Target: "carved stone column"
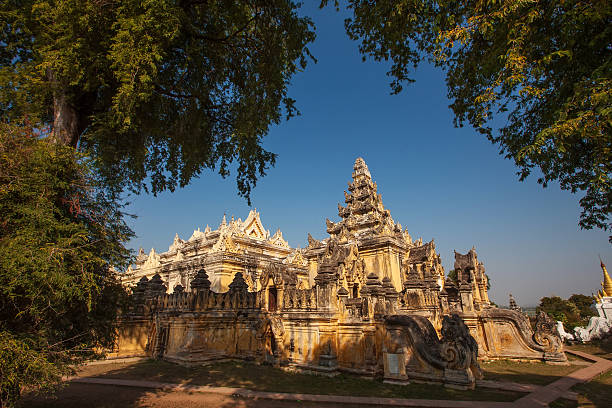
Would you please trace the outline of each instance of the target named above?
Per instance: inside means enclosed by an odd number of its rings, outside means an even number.
[[[449,312],[448,293],[445,288],[443,288],[440,293],[440,305],[442,314],[448,314]]]
[[[337,300],[336,296],[337,292],[337,280],[334,272],[335,271],[321,268],[315,279],[317,294],[317,307],[320,309],[331,312],[337,310]]]
[[[337,367],[337,333],[335,328],[330,327],[328,328],[319,328],[319,344],[321,352],[319,356],[319,366],[326,367],[331,370],[335,370]]]
[[[472,288],[470,284],[466,282],[461,282],[459,286],[459,293],[461,301],[462,311],[465,313],[474,313],[475,308],[474,307],[473,293]]]

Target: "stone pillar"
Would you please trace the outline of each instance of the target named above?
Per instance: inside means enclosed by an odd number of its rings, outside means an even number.
[[[441,310],[442,314],[448,314],[449,312],[448,294],[445,288],[444,287],[440,293],[440,302]]]
[[[319,330],[319,344],[321,349],[321,353],[319,356],[319,365],[327,368],[331,371],[335,371],[337,368],[337,333],[335,328],[329,327],[321,327]]]
[[[470,279],[471,286],[473,294],[473,299],[474,305],[476,309],[480,309],[481,300],[479,288],[475,270],[473,270],[473,269],[469,271]]]
[[[386,314],[394,314],[398,308],[397,302],[399,297],[398,293],[395,289],[391,279],[384,277],[382,285],[385,292],[385,296],[386,302],[387,307]]]
[[[367,370],[368,368],[371,372],[376,373],[379,364],[377,352],[376,340],[375,335],[376,329],[370,326],[364,328],[364,338],[365,364]]]
[[[479,284],[480,296],[483,303],[483,305],[488,306],[490,305],[490,302],[486,288],[486,278],[484,278]]]
[[[385,314],[385,290],[382,285],[378,277],[375,273],[370,273],[367,277],[366,287],[372,303],[373,307],[374,318],[379,317]]]
[[[191,292],[195,294],[192,307],[195,310],[199,310],[206,309],[208,305],[208,298],[210,291],[211,283],[205,270],[202,267],[195,275],[193,279],[190,283]]]
[[[337,294],[338,300],[338,308],[342,316],[346,316],[346,301],[349,297],[349,293],[347,289],[341,286],[338,290]]]
[[[158,301],[159,297],[165,294],[167,289],[159,274],[155,274],[148,283],[145,292],[145,298],[148,306],[147,311],[150,312],[157,309],[163,305],[158,305]]]
[[[317,290],[317,307],[320,309],[331,312],[337,310],[337,300],[336,296],[337,292],[337,280],[334,271],[330,269],[325,269],[321,268],[321,269],[315,278],[315,282]]]
[[[474,306],[473,292],[472,287],[469,283],[464,281],[465,282],[460,282],[459,287],[459,293],[461,301],[461,304],[463,312],[473,313],[475,309]]]

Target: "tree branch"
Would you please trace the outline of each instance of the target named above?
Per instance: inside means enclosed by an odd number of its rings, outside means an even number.
[[[262,12],[257,12],[253,17],[249,19],[247,23],[242,27],[236,31],[224,37],[220,38],[215,38],[203,35],[196,32],[193,33],[194,37],[208,41],[217,42],[223,43],[233,38],[248,28],[255,20],[261,16]]]

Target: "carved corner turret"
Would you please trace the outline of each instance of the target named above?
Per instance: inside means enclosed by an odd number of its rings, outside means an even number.
[[[195,276],[190,285],[191,289],[196,293],[205,291],[210,290],[211,284],[208,275],[204,269],[200,269]]]

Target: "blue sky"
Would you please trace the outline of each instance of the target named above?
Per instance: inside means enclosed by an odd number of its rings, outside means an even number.
[[[274,233],[279,227],[291,246],[304,248],[308,231],[316,238],[326,238],[325,219],[338,220],[337,203],[343,201],[355,157],[363,156],[394,220],[407,227],[413,238],[434,239],[446,270],[453,268],[453,249],[465,254],[474,244],[492,282],[490,296],[498,304],[507,304],[509,292],[523,305],[536,305],[542,296],[597,292],[601,278],[598,255],[612,265],[612,253],[605,231],[581,231],[577,224],[580,211],[578,197],[553,185],[544,190],[533,177],[519,183],[514,165],[497,153],[499,149],[471,128],[454,129],[442,72],[427,65],[421,65],[414,75],[416,83],[405,87],[401,95],[390,95],[387,65],[370,61],[362,62],[356,44],[348,39],[343,28],[344,15],[329,8],[322,11],[309,7],[303,11],[314,19],[317,29],[317,41],[309,47],[319,62],[294,77],[290,92],[302,114],[273,128],[265,140],[265,147],[279,155],[277,163],[258,184],[252,195],[252,205],[258,209],[265,227]],[[246,201],[238,196],[233,174],[225,180],[213,172],[206,172],[184,189],[154,197],[147,195],[132,197],[129,211],[139,216],[130,223],[138,236],[129,243],[132,248],[167,250],[176,232],[186,240],[197,227],[217,227],[224,213],[245,219],[249,210]]]

